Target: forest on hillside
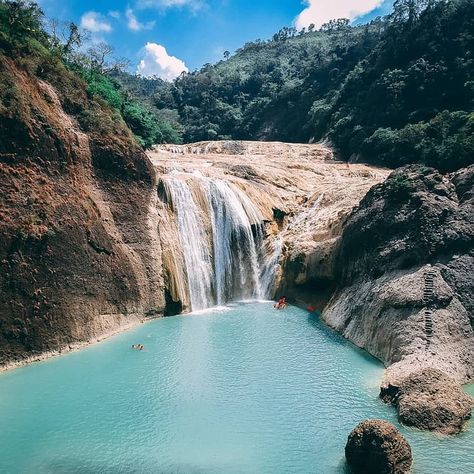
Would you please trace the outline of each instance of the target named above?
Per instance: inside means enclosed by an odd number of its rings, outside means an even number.
[[[418,162],[446,171],[457,169],[474,161],[474,2],[470,0],[396,0],[392,14],[361,26],[350,26],[348,20],[333,20],[316,31],[312,28],[298,32],[293,28],[284,28],[268,41],[257,40],[247,44],[215,65],[207,64],[201,70],[180,76],[174,83],[122,74],[115,76],[133,96],[137,97],[162,119],[168,120],[185,142],[221,139],[279,140],[292,142],[327,141],[333,145],[342,159],[367,161],[393,167]]]
[[[4,58],[16,61],[26,73],[48,82],[64,93],[63,105],[66,111],[76,118],[84,131],[102,131],[104,135],[123,132],[123,127],[128,126],[141,146],[147,148],[155,143],[181,141],[181,136],[166,118],[161,118],[160,113],[151,109],[140,97],[134,97],[111,76],[130,65],[127,59],[114,56],[114,49],[105,43],[91,43],[88,39],[88,33],[72,22],[64,22],[46,17],[37,3],[25,0],[0,0],[0,113],[11,120],[0,120],[0,152],[2,148],[2,132],[9,137],[14,122],[11,118],[21,107],[24,102],[23,92],[17,83],[13,83]],[[88,102],[78,98],[83,88],[87,92]],[[112,120],[104,118],[112,116]]]
[[[364,25],[351,26],[346,19],[333,20],[316,30],[313,25],[300,31],[285,27],[268,40],[257,40],[246,44],[232,55],[226,52],[222,61],[182,75],[170,83],[157,78],[144,78],[126,72],[129,64],[125,59],[114,57],[113,49],[102,43],[87,47],[86,35],[73,23],[64,24],[45,18],[38,4],[23,0],[0,0],[0,50],[8,56],[20,58],[26,68],[46,77],[51,69],[57,75],[68,73],[81,78],[91,99],[103,107],[112,108],[116,121],[127,124],[143,147],[148,148],[156,143],[177,143],[207,140],[276,140],[292,142],[329,142],[342,160],[367,162],[393,167],[411,163],[421,163],[446,171],[455,170],[474,162],[474,2],[470,0],[396,0],[391,14]],[[90,109],[79,113],[82,127],[103,127]],[[2,87],[3,105],[7,108],[14,86]]]

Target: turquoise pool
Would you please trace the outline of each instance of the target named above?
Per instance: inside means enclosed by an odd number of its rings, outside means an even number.
[[[381,364],[321,324],[317,318],[298,308],[290,307],[283,311],[274,310],[270,302],[233,305],[220,310],[153,321],[83,350],[0,374],[0,472],[5,473],[273,473],[345,473],[344,448],[349,431],[364,418],[382,418],[396,423],[395,411],[378,400],[378,386],[383,373]],[[452,438],[439,438],[431,434],[400,427],[414,451],[414,473],[474,473],[474,429],[472,425],[467,432]],[[145,351],[134,351],[129,347],[135,343],[145,344]]]

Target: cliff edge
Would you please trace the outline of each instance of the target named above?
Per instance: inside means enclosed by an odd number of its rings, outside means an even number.
[[[359,346],[364,348],[384,362],[388,367],[382,386],[382,396],[395,387],[412,387],[419,378],[417,373],[431,369],[441,373],[436,378],[451,380],[459,385],[471,381],[474,376],[474,325],[472,296],[474,288],[473,272],[474,268],[474,165],[449,175],[443,175],[433,169],[419,166],[409,166],[393,172],[385,182],[372,188],[345,224],[338,253],[335,257],[339,286],[322,315],[327,323]],[[443,418],[444,422],[427,423],[414,417],[411,423],[421,428],[452,433],[462,429],[462,422],[470,417],[472,402],[453,388],[459,394],[460,416]],[[449,402],[441,390],[433,390],[425,407],[428,418],[436,415],[429,410],[450,411]],[[411,402],[415,402],[416,397],[410,396],[405,404]]]
[[[34,359],[45,352],[67,349],[139,321],[143,315],[163,312],[164,304],[159,268],[160,257],[150,212],[154,207],[154,170],[129,130],[107,105],[88,95],[83,81],[66,69],[61,61],[39,55],[14,56],[4,43],[0,49],[0,163],[0,240],[0,365]]]

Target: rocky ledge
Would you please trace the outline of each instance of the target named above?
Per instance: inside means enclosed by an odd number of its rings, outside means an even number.
[[[405,424],[423,429],[435,431],[446,434],[454,434],[461,431],[465,423],[471,416],[471,410],[474,401],[459,386],[455,381],[439,370],[427,368],[413,373],[399,381],[387,381],[382,384],[381,398],[397,407],[400,421]]]
[[[365,420],[358,425],[350,434],[345,449],[345,453],[348,465],[355,474],[404,474],[410,472],[412,461],[412,456],[411,449],[408,443],[396,428],[389,422],[382,420]]]
[[[385,182],[371,189],[345,223],[336,253],[331,256],[337,288],[321,316],[327,323],[346,337],[378,358],[388,367],[384,384],[397,386],[399,380],[405,380],[413,374],[411,386],[420,383],[426,390],[429,384],[415,375],[425,368],[438,369],[445,374],[440,380],[453,379],[459,394],[461,384],[471,381],[474,375],[474,327],[472,294],[474,290],[474,165],[447,176],[427,167],[410,166],[394,171]],[[426,417],[439,421],[428,424],[423,417],[400,417],[416,427],[454,433],[452,417],[439,417],[440,410],[452,413],[451,401],[439,390],[432,390],[432,402],[425,406]],[[435,382],[436,376],[426,379]]]
[[[321,144],[292,144],[276,142],[230,141],[204,142],[187,145],[158,145],[148,154],[159,177],[171,172],[185,172],[208,179],[225,181],[244,194],[258,209],[260,217],[266,225],[267,235],[267,252],[273,253],[272,248],[282,247],[283,253],[281,271],[277,268],[275,273],[278,292],[291,294],[293,301],[297,299],[316,305],[320,310],[329,299],[332,288],[330,281],[320,292],[315,292],[310,283],[322,278],[331,272],[331,257],[337,244],[344,222],[372,186],[383,181],[389,175],[389,170],[361,164],[348,165],[335,160],[331,149]],[[179,239],[171,223],[165,207],[159,209],[165,279],[168,283],[170,299],[177,303],[180,299],[178,289],[184,285],[176,276],[183,273],[174,262],[179,250],[175,247]],[[321,264],[319,256],[323,251],[329,260]],[[199,189],[193,189],[194,195],[199,195]]]

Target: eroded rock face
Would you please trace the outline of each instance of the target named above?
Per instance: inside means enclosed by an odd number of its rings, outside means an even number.
[[[390,367],[389,374],[393,379],[424,367],[438,367],[459,383],[465,383],[474,377],[474,334],[472,320],[472,294],[474,290],[473,268],[474,264],[474,202],[472,188],[474,181],[474,165],[451,176],[444,176],[431,169],[412,166],[396,171],[381,185],[375,186],[362,201],[359,207],[348,219],[343,231],[336,260],[339,273],[338,278],[339,288],[324,312],[323,318],[346,337],[373,354]]]
[[[305,301],[320,309],[326,304],[335,288],[336,263],[334,259],[345,220],[371,187],[385,179],[390,171],[364,165],[348,165],[334,160],[331,150],[323,145],[293,144],[274,142],[233,142],[221,141],[197,143],[183,146],[163,145],[157,146],[149,155],[159,175],[167,174],[170,170],[182,171],[217,180],[223,180],[242,191],[257,207],[267,227],[267,233],[279,240],[282,251],[280,265],[275,270],[275,285],[277,293],[287,295],[291,301]],[[182,292],[181,264],[175,257],[180,255],[175,243],[180,241],[165,210],[161,209],[161,232],[163,244],[163,259],[172,299],[178,301]]]
[[[450,433],[457,432],[470,414],[471,406],[459,385],[474,378],[474,343],[472,295],[474,291],[474,165],[446,177],[432,169],[416,166],[410,166],[393,172],[385,182],[371,189],[345,223],[334,260],[338,273],[336,277],[338,287],[322,316],[327,323],[356,344],[372,353],[387,365],[384,387],[396,387],[404,379],[407,389],[400,398],[395,397],[402,422],[426,429]],[[440,369],[433,372],[424,368]]]
[[[0,366],[40,356],[46,352],[62,350],[100,337],[138,322],[146,315],[160,314],[165,309],[156,220],[152,218],[156,197],[154,192],[155,174],[149,161],[124,125],[112,120],[112,111],[89,100],[82,81],[64,71],[64,77],[53,76],[40,79],[0,53],[0,82],[15,84],[15,90],[22,90],[18,107],[0,108],[0,310]],[[98,122],[93,131],[81,124],[81,111],[92,112]]]
[[[397,407],[400,421],[407,425],[447,434],[454,434],[461,431],[465,423],[471,416],[471,410],[474,400],[466,394],[456,382],[438,369],[427,368],[413,373],[398,382],[394,381],[383,383],[381,391],[381,398]]]
[[[358,425],[350,434],[345,448],[345,453],[348,464],[353,472],[357,474],[405,474],[410,472],[412,461],[412,456],[411,449],[408,443],[396,428],[389,422],[382,420],[365,420]]]

